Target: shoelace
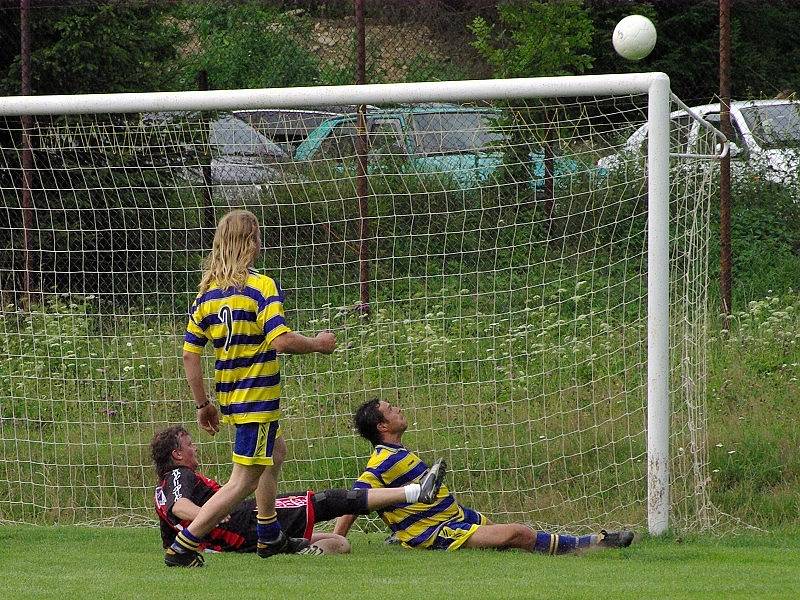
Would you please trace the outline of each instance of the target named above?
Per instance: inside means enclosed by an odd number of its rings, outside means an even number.
[[[297,552],[297,554],[304,555],[308,555],[310,556],[315,555],[319,555],[323,554],[323,550],[315,545],[311,545]]]

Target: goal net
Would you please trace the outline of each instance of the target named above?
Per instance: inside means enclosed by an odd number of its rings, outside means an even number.
[[[260,219],[264,250],[256,267],[279,281],[286,294],[287,319],[293,329],[309,334],[332,328],[339,344],[333,355],[283,356],[282,424],[289,446],[281,490],[351,486],[372,449],[352,432],[351,413],[364,400],[378,396],[402,407],[410,425],[403,442],[428,461],[444,456],[451,469],[446,481],[460,500],[497,520],[579,530],[648,524],[648,491],[667,499],[671,528],[692,530],[715,525],[708,497],[705,396],[709,205],[714,173],[712,160],[678,155],[687,138],[707,134],[693,119],[673,119],[667,137],[648,132],[654,75],[533,80],[58,98],[0,98],[0,453],[0,521],[13,523],[132,524],[152,522],[155,478],[148,449],[153,432],[170,424],[185,424],[200,446],[201,471],[222,482],[230,475],[231,427],[212,438],[198,430],[179,355],[187,316],[217,219],[233,207],[251,209]],[[652,207],[668,205],[668,221],[653,225]],[[651,263],[654,230],[668,252]],[[670,102],[666,88],[657,122],[666,127]],[[670,326],[663,353],[649,346]],[[653,147],[657,143],[659,179],[653,174]]]

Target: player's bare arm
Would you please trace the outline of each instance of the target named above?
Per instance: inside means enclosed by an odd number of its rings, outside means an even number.
[[[357,517],[356,515],[347,515],[337,518],[333,533],[346,537],[350,530]]]
[[[211,435],[215,435],[219,430],[219,415],[216,406],[208,400],[206,393],[202,370],[201,355],[195,352],[183,351],[183,361],[187,379],[193,398],[197,407],[197,420],[199,427]]]
[[[314,352],[325,354],[330,354],[336,348],[336,339],[334,334],[329,331],[324,331],[319,333],[314,337],[310,337],[294,332],[287,332],[280,335],[273,340],[272,347],[278,352],[288,354],[306,354]]]

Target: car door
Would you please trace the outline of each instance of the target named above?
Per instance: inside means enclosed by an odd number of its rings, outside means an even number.
[[[380,160],[391,158],[404,160],[407,158],[408,150],[403,132],[400,117],[375,117],[369,119],[369,154],[371,159]]]
[[[745,174],[749,168],[748,164],[751,153],[740,126],[731,112],[732,135],[729,140],[731,144],[729,148],[731,156],[731,175],[736,178]],[[718,155],[721,151],[720,142],[715,133],[706,127],[699,127],[696,139],[696,153],[706,155]],[[721,131],[721,115],[717,109],[704,114],[703,118],[710,124]]]
[[[425,111],[412,114],[410,118],[410,136],[413,146],[412,159],[416,169],[421,172],[441,175],[442,179],[454,181],[460,189],[473,187],[489,177],[502,162],[502,155],[494,148],[494,143],[502,139],[503,135],[492,128],[493,112],[476,110],[474,111]]]
[[[288,159],[288,155],[278,146],[248,124],[232,115],[223,115],[211,123],[209,141],[212,151],[212,159],[211,163],[212,179],[215,183],[235,185],[240,184],[265,183],[279,178],[279,171],[275,165]]]

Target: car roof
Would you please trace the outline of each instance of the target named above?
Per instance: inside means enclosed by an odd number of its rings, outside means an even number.
[[[494,114],[499,113],[498,109],[487,107],[463,106],[458,104],[444,103],[424,103],[388,108],[381,108],[371,107],[366,114],[368,119],[380,118],[403,117],[418,114],[466,113],[489,113]],[[335,116],[325,120],[309,133],[305,140],[300,144],[295,152],[295,159],[304,159],[308,153],[308,146],[313,147],[320,139],[325,137],[332,129],[338,125],[355,119],[355,113]]]
[[[766,100],[731,101],[730,106],[739,110],[750,107],[757,106],[771,106],[792,104],[800,107],[800,100],[782,99],[770,99]],[[688,107],[695,112],[712,112],[720,110],[720,103],[707,104]],[[686,115],[688,113],[684,110],[678,110],[671,113],[671,117]]]
[[[248,122],[269,137],[304,136],[327,120],[336,117],[354,113],[358,107],[354,105],[335,105],[331,106],[307,107],[300,109],[262,109],[234,111],[235,116]]]
[[[367,117],[377,117],[404,116],[416,114],[461,113],[493,113],[499,111],[490,107],[486,107],[464,106],[456,104],[442,103],[429,103],[425,104],[403,105],[396,107],[387,108],[371,107],[367,112]],[[355,118],[355,114],[352,113],[335,116],[331,120],[341,121]]]

